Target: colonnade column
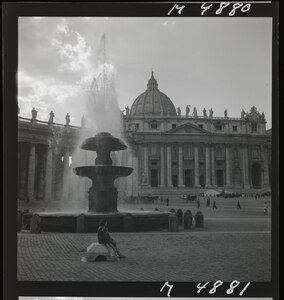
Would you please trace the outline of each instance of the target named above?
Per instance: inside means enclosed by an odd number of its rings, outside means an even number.
[[[171,169],[172,171],[171,166],[171,146],[169,145],[167,145],[167,185],[168,187],[172,187],[172,174]]]
[[[230,149],[229,145],[226,145],[226,186],[230,186],[231,185],[230,170]]]
[[[64,153],[63,164],[63,189],[62,193],[63,193],[62,197],[64,200],[68,200],[69,188],[69,151],[67,148]]]
[[[243,146],[242,149],[242,179],[243,187],[246,188],[250,188],[248,172],[248,150],[246,146]]]
[[[199,161],[198,150],[198,146],[196,145],[194,145],[194,186],[196,187],[200,187],[199,180]]]
[[[216,187],[215,169],[215,149],[213,144],[211,147],[211,177],[212,181],[211,183],[213,187]]]
[[[52,168],[53,162],[52,164],[53,158],[53,150],[51,146],[48,146],[47,149],[46,163],[45,180],[45,195],[44,197],[46,201],[50,201],[52,197]]]
[[[19,143],[18,146],[18,150],[20,155],[20,159],[18,163],[19,169],[18,188],[18,195],[20,198],[24,198],[26,193],[26,170],[27,154],[26,149],[25,147],[21,147],[21,143]]]
[[[183,156],[182,145],[179,145],[178,150],[179,151],[178,154],[178,185],[179,187],[183,187],[185,186],[183,182]]]
[[[27,195],[29,199],[30,200],[34,200],[35,192],[35,166],[35,144],[31,143],[30,145],[29,156],[28,174],[28,178]]]
[[[165,185],[165,157],[164,152],[165,150],[164,147],[165,149],[164,145],[161,145],[161,170],[160,179],[161,177],[160,187],[164,187]]]
[[[44,184],[45,178],[44,169],[45,163],[44,158],[45,158],[44,154],[43,147],[41,147],[40,146],[39,151],[37,158],[37,165],[36,165],[38,181],[37,190],[37,195],[38,199],[43,199],[44,197]]]
[[[205,182],[206,187],[210,187],[211,185],[210,176],[211,178],[210,169],[210,150],[209,145],[206,145],[205,153],[205,157],[206,171],[206,184]]]

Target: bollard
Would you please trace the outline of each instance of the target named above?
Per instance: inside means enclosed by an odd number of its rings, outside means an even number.
[[[19,210],[17,216],[17,231],[20,232],[22,228],[23,219],[23,215],[21,210]]]
[[[40,233],[41,231],[41,223],[40,216],[37,214],[33,214],[30,222],[30,233]]]
[[[81,214],[77,216],[76,221],[76,233],[82,233],[86,232],[86,218],[84,214]]]
[[[200,228],[204,227],[204,217],[201,211],[198,211],[195,216],[195,226]]]
[[[123,221],[123,231],[126,232],[133,232],[134,230],[134,219],[132,214],[128,213],[124,216]]]
[[[192,225],[193,220],[191,211],[189,210],[187,210],[184,215],[184,229],[190,229]]]
[[[174,214],[170,214],[168,217],[168,231],[173,232],[179,231],[178,230],[178,217]]]
[[[183,213],[181,209],[178,209],[176,213],[176,215],[178,218],[178,225],[181,226],[182,226],[183,220]]]

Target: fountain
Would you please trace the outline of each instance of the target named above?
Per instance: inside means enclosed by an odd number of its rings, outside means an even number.
[[[95,166],[84,166],[73,168],[75,174],[82,177],[87,177],[92,180],[92,185],[89,190],[88,200],[89,202],[89,208],[88,212],[93,213],[110,213],[117,212],[117,190],[114,185],[114,180],[120,177],[128,176],[133,172],[133,168],[118,166],[112,166],[112,161],[109,154],[113,151],[118,151],[125,150],[127,147],[122,141],[114,137],[110,133],[104,132],[100,132],[94,137],[89,138],[84,141],[80,147],[82,149],[90,151],[96,151],[97,155],[95,162]]]
[[[168,229],[168,219],[169,213],[156,211],[136,210],[131,207],[117,211],[118,193],[122,201],[126,197],[127,189],[131,183],[117,182],[117,189],[114,185],[114,181],[132,174],[134,168],[112,165],[111,156],[116,163],[123,160],[123,156],[115,152],[127,149],[123,141],[110,134],[123,138],[121,123],[121,112],[119,108],[115,91],[114,76],[114,66],[106,61],[105,33],[101,40],[101,49],[98,54],[103,57],[96,68],[101,71],[94,77],[91,85],[86,94],[86,109],[84,113],[84,126],[99,132],[92,138],[89,130],[80,129],[78,133],[78,146],[72,156],[73,174],[63,180],[65,192],[70,190],[63,201],[56,203],[60,207],[57,211],[53,209],[42,211],[25,213],[23,217],[26,228],[29,229],[32,216],[37,215],[34,219],[40,221],[40,231],[65,232],[96,232],[102,218],[107,219],[109,228],[111,232],[132,231],[163,230]],[[94,165],[90,165],[92,160],[89,156],[90,152],[97,154]],[[91,178],[92,183],[87,197],[88,181],[81,177]],[[131,150],[124,158],[131,158]],[[61,138],[58,133],[54,132],[57,140]]]
[[[169,213],[156,211],[138,211],[132,210],[122,211],[118,211],[117,202],[118,191],[114,185],[114,181],[120,177],[127,177],[133,172],[133,168],[120,166],[113,166],[111,157],[110,155],[112,151],[120,151],[128,148],[123,141],[114,137],[109,132],[101,132],[92,137],[85,139],[79,148],[84,150],[96,152],[97,154],[94,166],[79,166],[73,168],[73,172],[80,177],[88,177],[92,182],[88,195],[88,211],[82,212],[41,212],[29,215],[32,225],[37,221],[36,227],[38,231],[69,232],[96,232],[99,225],[100,220],[107,219],[110,230],[115,232],[128,231],[165,230],[168,228],[168,219]],[[31,229],[36,226],[30,227]]]

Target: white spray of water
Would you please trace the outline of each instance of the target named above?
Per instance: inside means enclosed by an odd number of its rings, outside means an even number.
[[[123,139],[122,132],[122,113],[119,108],[115,86],[115,79],[116,71],[113,65],[107,61],[106,50],[106,38],[104,33],[101,39],[100,47],[98,53],[98,59],[96,68],[97,72],[93,79],[89,89],[83,92],[83,100],[86,104],[86,108],[84,114],[84,119],[85,127],[81,127],[79,131],[76,149],[72,156],[72,164],[69,171],[68,177],[63,180],[64,184],[69,186],[62,188],[68,191],[68,195],[62,196],[68,201],[63,201],[63,207],[60,209],[86,210],[88,206],[88,191],[91,185],[91,181],[86,178],[79,177],[73,173],[72,168],[80,166],[94,165],[95,157],[95,152],[83,150],[79,147],[85,139],[95,135],[99,132],[105,131],[110,133],[115,137]],[[128,148],[127,150],[118,152],[112,152],[111,157],[114,165],[127,166],[132,166],[131,152]],[[120,200],[131,194],[131,188],[128,186],[132,184],[130,180],[125,178],[119,178],[115,183],[119,193],[118,196]]]

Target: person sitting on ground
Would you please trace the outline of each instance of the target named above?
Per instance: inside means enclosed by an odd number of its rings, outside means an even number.
[[[120,258],[125,258],[125,256],[120,253],[116,246],[116,242],[110,237],[107,226],[107,221],[104,219],[100,221],[98,231],[97,230],[98,241],[99,243],[105,245],[108,249],[108,250],[110,254],[112,249],[113,250],[119,259]]]

